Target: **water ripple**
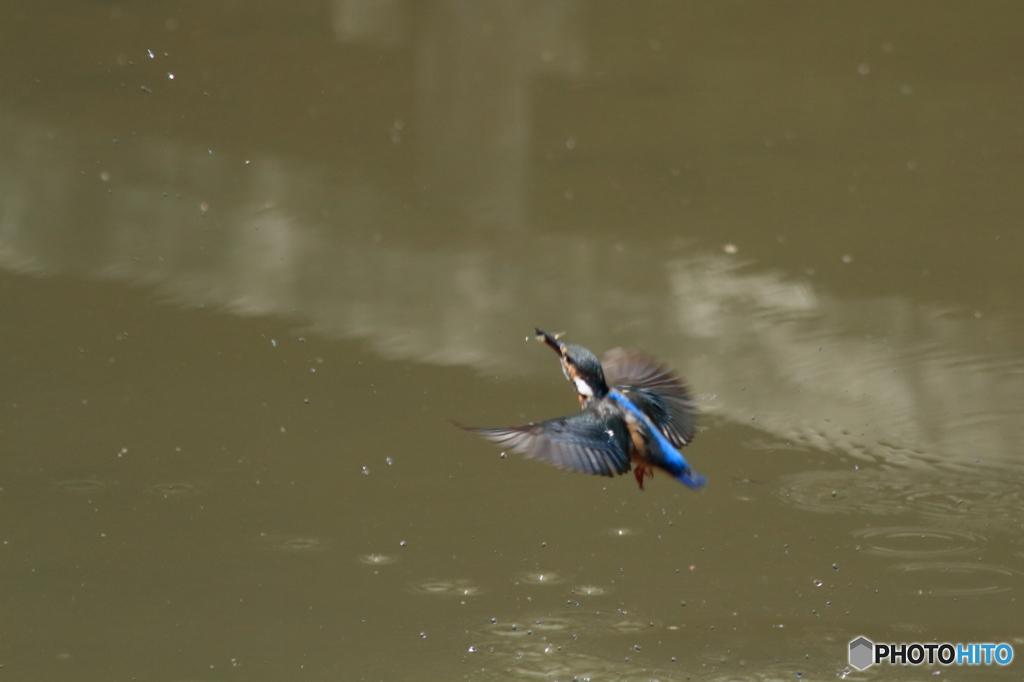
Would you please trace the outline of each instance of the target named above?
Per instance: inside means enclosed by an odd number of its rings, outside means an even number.
[[[328,550],[333,544],[333,540],[320,537],[271,534],[261,534],[259,538],[252,543],[255,548],[264,550],[298,554],[309,553],[318,553]]]
[[[910,586],[911,593],[938,596],[982,596],[1010,591],[1024,573],[1015,569],[970,562],[932,562],[905,563],[890,567],[891,571],[909,574],[913,574],[914,584]]]
[[[116,485],[116,482],[96,477],[87,477],[78,479],[69,479],[55,482],[52,487],[58,491],[79,494],[88,494],[108,492]]]
[[[580,585],[573,588],[572,591],[575,594],[585,596],[598,596],[607,594],[609,592],[609,588],[600,586],[587,584],[588,585]]]
[[[612,637],[613,647],[628,651],[640,651],[634,636],[637,632],[657,629],[650,624],[622,620],[622,615],[619,611],[599,612],[572,611],[507,622],[493,622],[477,632],[478,640],[473,643],[471,662],[477,662],[483,679],[503,679],[619,681],[679,680],[692,679],[692,674],[671,673],[646,667],[639,662],[618,656],[606,658],[581,648],[593,649],[595,637],[603,638]]]
[[[465,579],[456,579],[452,580],[428,580],[412,585],[411,588],[414,593],[435,596],[445,597],[476,596],[482,594],[484,590],[470,581]]]
[[[854,537],[864,541],[863,551],[878,556],[911,559],[933,558],[976,551],[985,545],[987,540],[983,535],[966,530],[962,530],[907,526],[909,527],[875,527],[856,530],[851,533]]]
[[[942,522],[968,523],[978,526],[1019,530],[1024,523],[1024,485],[1010,477],[975,477],[943,475],[937,472],[897,471],[886,469],[863,469],[823,472],[809,472],[784,478],[782,487],[776,493],[782,500],[804,510],[821,513],[892,515],[913,513]]]
[[[556,584],[564,582],[564,578],[556,572],[552,571],[534,571],[519,576],[519,580],[525,583],[533,585],[543,585]]]
[[[168,481],[155,484],[145,489],[145,492],[158,495],[165,498],[197,495],[203,492],[205,485],[201,483],[178,481]]]

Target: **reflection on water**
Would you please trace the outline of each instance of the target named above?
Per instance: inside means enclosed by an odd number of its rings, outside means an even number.
[[[543,4],[513,0],[497,3],[482,3],[471,0],[444,0],[427,3],[420,19],[416,61],[417,129],[416,184],[424,198],[447,211],[470,214],[480,226],[521,227],[528,215],[530,146],[531,136],[531,87],[536,74],[580,74],[584,68],[581,3],[577,0],[549,0]],[[509,31],[480,31],[486,25],[517,27]]]
[[[624,343],[643,346],[679,369],[704,397],[702,410],[761,429],[794,446],[813,446],[862,460],[899,464],[1015,466],[1016,446],[1024,437],[1024,362],[1007,321],[951,313],[897,298],[844,300],[816,290],[812,283],[750,268],[735,255],[651,249],[643,244],[541,236],[508,250],[497,235],[491,246],[463,246],[455,233],[450,244],[416,249],[381,237],[410,223],[398,200],[372,184],[288,165],[273,158],[237,159],[150,139],[124,150],[124,164],[155,169],[142,178],[126,173],[111,182],[113,192],[82,217],[78,208],[96,189],[76,178],[74,158],[88,157],[98,141],[62,136],[0,111],[1,139],[19,139],[18,145],[0,143],[0,196],[6,206],[0,224],[0,262],[13,271],[74,272],[149,284],[181,304],[213,306],[244,314],[297,314],[309,321],[309,332],[365,340],[386,357],[471,366],[491,372],[550,372],[550,358],[521,343],[525,331],[547,319],[595,351]],[[207,178],[237,174],[249,189],[206,209]],[[64,249],[59,226],[75,224],[88,221],[101,233],[88,244]],[[304,219],[290,196],[314,197],[336,221]],[[48,185],[29,181],[40,176],[67,178],[65,195],[40,195]],[[647,279],[628,290],[616,285],[642,270]],[[49,207],[44,222],[34,207],[44,203]],[[163,197],[170,186],[182,200]],[[626,337],[609,320],[621,320]]]
[[[922,519],[967,529],[1014,531],[1024,528],[1024,487],[1014,478],[964,474],[952,476],[928,469],[911,471],[891,468],[860,469],[828,472],[809,472],[786,477],[777,494],[784,501],[806,510],[821,513],[854,513],[870,515],[894,515],[913,514]]]
[[[871,556],[905,562],[883,570],[900,594],[984,598],[1021,588],[1015,569],[968,560],[996,534],[1024,528],[1024,505],[1017,451],[1023,433],[1024,361],[1009,321],[953,314],[899,298],[846,300],[816,289],[810,281],[751,267],[730,254],[542,235],[526,243],[482,245],[452,237],[449,243],[419,248],[388,238],[389,230],[408,228],[411,219],[396,198],[371,183],[292,167],[274,158],[224,158],[150,139],[127,152],[133,165],[169,157],[190,171],[138,178],[128,174],[112,176],[112,193],[83,218],[78,208],[92,190],[79,185],[68,159],[91,155],[94,142],[64,139],[73,154],[53,154],[58,139],[12,115],[0,113],[0,199],[0,264],[15,272],[73,273],[148,285],[179,305],[215,307],[241,315],[297,315],[308,322],[301,334],[363,340],[382,356],[461,366],[508,376],[523,373],[551,376],[550,357],[521,339],[537,323],[570,331],[570,338],[598,351],[621,344],[641,345],[680,370],[698,391],[704,413],[760,430],[745,446],[765,457],[833,453],[827,464],[849,469],[802,472],[772,483],[778,499],[804,511],[870,518],[911,516],[885,528],[856,530],[851,539]],[[838,674],[831,662],[813,661],[800,670],[781,665],[738,674],[745,661],[719,643],[696,652],[687,638],[696,628],[645,622],[610,612],[558,614],[479,630],[466,659],[478,679],[672,679],[770,680]],[[394,593],[413,593],[436,605],[478,602],[506,589],[498,579],[482,586],[467,578],[403,578]],[[573,575],[544,571],[506,577],[591,607],[631,595],[628,588],[595,584],[564,585]],[[333,542],[316,536],[265,535],[250,543],[256,548],[299,556],[330,551]],[[204,179],[231,171],[246,166],[247,193],[204,208]],[[204,493],[202,483],[164,480],[144,491],[166,499]],[[83,219],[101,236],[84,246],[63,248],[59,225],[77,225]],[[607,518],[595,531],[635,544],[653,536],[642,525],[617,526]],[[68,493],[104,493],[109,483],[90,476],[55,484]],[[288,197],[312,195],[337,219],[309,219]],[[68,197],[43,196],[32,175],[65,176]],[[370,553],[357,558],[367,565],[387,565],[395,557]],[[30,207],[43,203],[51,213],[44,222]],[[748,657],[763,663],[772,659],[762,647]],[[169,186],[184,198],[169,203],[162,193]],[[640,270],[647,278],[637,284],[630,274]]]
[[[999,225],[1017,226],[1020,207],[991,198],[1020,182],[1002,128],[974,125],[1020,108],[921,62],[909,72],[903,38],[868,37],[821,60],[824,70],[808,64],[798,35],[834,35],[813,13],[784,14],[782,41],[749,11],[714,2],[711,23],[698,3],[617,3],[335,0],[298,9],[287,3],[195,4],[170,18],[140,2],[51,25],[33,9],[0,24],[11,67],[0,87],[0,266],[13,273],[62,274],[43,295],[6,298],[24,323],[76,339],[118,336],[152,340],[98,370],[88,354],[56,344],[11,359],[5,396],[36,408],[0,415],[5,436],[3,570],[14,621],[2,666],[15,677],[44,660],[138,659],[119,670],[98,662],[91,677],[214,679],[243,659],[253,679],[421,677],[558,680],[761,680],[846,678],[844,647],[855,627],[932,638],[1014,623],[1021,530],[1024,526],[1024,350],[1010,310],[952,310],[933,304],[948,288],[911,284],[908,262],[925,263],[955,288],[986,269]],[[697,442],[722,474],[698,497],[558,477],[566,492],[501,486],[438,434],[434,398],[448,410],[506,409],[481,398],[528,376],[561,380],[549,352],[523,340],[537,324],[594,350],[641,345],[689,378],[711,428]],[[95,290],[82,279],[104,279],[142,288],[177,304],[261,320],[151,312],[148,299],[110,286],[71,332],[60,315],[37,322],[69,292]],[[97,451],[145,453],[185,437],[205,445],[167,471],[143,455],[109,481],[79,441],[97,440]],[[970,170],[984,164],[1009,178],[973,203],[936,201],[943,187],[972,192]],[[1017,52],[978,30],[971,51],[987,88],[990,63],[1015,64]],[[912,7],[903,19],[947,51],[961,36],[938,32]],[[796,256],[764,248],[776,230],[788,246],[817,230],[826,237]],[[289,320],[308,344],[325,346],[312,361],[286,342]],[[870,248],[897,250],[898,273],[870,265]],[[362,346],[381,357],[473,369],[489,377],[372,359]],[[72,420],[52,398],[71,394],[91,411]],[[70,352],[83,366],[61,381],[47,374]],[[940,113],[980,100],[985,113],[973,120]],[[900,242],[869,223],[899,213]],[[820,276],[825,258],[863,280]],[[257,328],[273,328],[256,355],[244,349]],[[287,489],[240,487],[241,480],[292,481]],[[334,380],[314,395],[295,375]],[[91,679],[81,667],[34,677]],[[964,216],[930,223],[928,214],[954,206]],[[178,347],[168,319],[198,341]],[[889,132],[868,149],[858,128]],[[1005,272],[984,286],[1009,292]],[[964,165],[962,145],[985,161]],[[913,244],[944,242],[922,257]],[[947,89],[918,106],[919,92]],[[400,421],[385,399],[406,407]]]

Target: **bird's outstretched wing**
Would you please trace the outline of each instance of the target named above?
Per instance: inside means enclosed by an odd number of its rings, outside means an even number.
[[[685,446],[693,440],[696,430],[696,406],[685,383],[671,371],[646,354],[631,350],[616,348],[605,353],[602,363],[607,383],[624,394],[644,413],[675,447]]]
[[[625,420],[620,417],[605,418],[589,410],[572,416],[507,428],[480,428],[460,427],[479,434],[503,447],[531,458],[541,460],[565,469],[609,477],[627,472],[631,467],[629,454],[631,439]]]

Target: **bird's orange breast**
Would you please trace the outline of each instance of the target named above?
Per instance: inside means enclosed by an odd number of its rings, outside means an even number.
[[[649,463],[646,454],[646,439],[643,434],[639,424],[630,414],[627,418],[627,427],[630,433],[632,447],[629,454],[632,461],[641,464]]]

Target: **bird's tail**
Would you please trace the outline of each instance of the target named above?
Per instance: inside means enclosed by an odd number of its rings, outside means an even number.
[[[676,475],[676,479],[691,488],[695,489],[703,487],[707,481],[706,477],[690,469],[687,469]]]

